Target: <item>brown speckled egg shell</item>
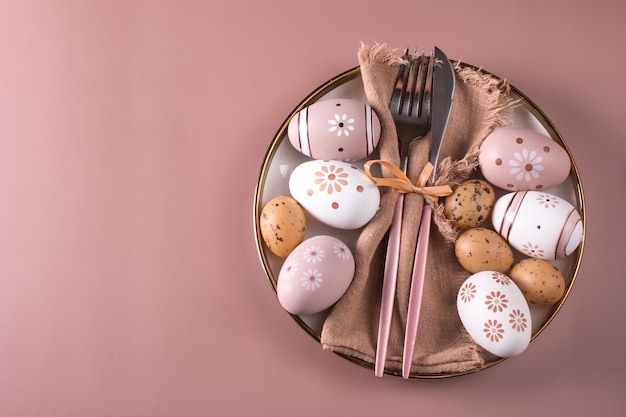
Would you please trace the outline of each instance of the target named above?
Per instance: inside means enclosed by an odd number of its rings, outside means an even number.
[[[512,249],[504,239],[498,234],[490,229],[480,228],[473,228],[462,233],[458,238],[455,244],[455,254],[461,266],[471,273],[475,273],[488,270],[504,273],[508,272],[514,261]]]
[[[558,302],[563,296],[565,292],[565,281],[563,276],[559,270],[552,264],[546,260],[531,258],[522,260],[514,265],[510,272],[510,277],[518,286],[530,304],[540,306],[549,306]]]
[[[262,210],[259,222],[261,235],[266,245],[271,252],[281,257],[286,257],[303,241],[306,231],[306,220],[305,211],[297,201],[292,198],[285,196],[279,196],[269,201]]]
[[[475,228],[483,224],[488,217],[495,202],[495,194],[492,185],[486,181],[479,179],[472,179],[459,184],[451,195],[447,196],[444,203],[444,215],[451,223],[454,226],[464,230]]]

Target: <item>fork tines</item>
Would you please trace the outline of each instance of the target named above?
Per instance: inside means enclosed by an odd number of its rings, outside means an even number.
[[[407,117],[421,116],[422,106],[419,104],[423,101],[419,93],[426,90],[427,81],[425,67],[428,63],[424,50],[418,54],[417,48],[414,53],[410,54],[407,47],[404,57],[408,62],[400,67],[392,99],[392,103],[395,108],[397,114]]]

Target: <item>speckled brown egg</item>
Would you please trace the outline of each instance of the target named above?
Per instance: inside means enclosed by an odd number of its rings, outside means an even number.
[[[266,245],[271,252],[281,257],[287,257],[295,247],[296,247],[303,241],[306,230],[306,218],[304,210],[297,201],[292,198],[285,196],[279,196],[269,201],[262,210],[259,223],[261,234]]]
[[[453,194],[446,197],[444,205],[444,215],[451,223],[454,226],[464,230],[475,228],[483,224],[488,217],[495,202],[495,194],[492,185],[486,181],[479,179],[472,179],[459,184],[454,190]]]
[[[511,270],[509,276],[517,285],[521,290],[528,302],[533,305],[544,306],[552,305],[558,302],[563,296],[565,292],[565,281],[563,276],[559,270],[552,264],[545,260],[532,258],[522,260],[514,265]]]
[[[494,271],[505,273],[510,269],[514,261],[512,250],[506,241],[498,234],[490,229],[480,228],[473,228],[462,233],[457,239],[455,246],[455,254],[460,264],[468,271],[474,273],[485,271]]]

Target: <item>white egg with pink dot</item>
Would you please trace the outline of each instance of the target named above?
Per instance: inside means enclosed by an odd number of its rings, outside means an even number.
[[[380,201],[380,192],[378,188],[365,172],[358,167],[346,162],[331,160],[312,160],[299,165],[292,172],[289,181],[289,189],[294,199],[300,203],[308,213],[321,222],[329,226],[345,230],[353,230],[362,227],[370,221],[379,209]]]

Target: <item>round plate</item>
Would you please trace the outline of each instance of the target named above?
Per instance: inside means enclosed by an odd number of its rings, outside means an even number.
[[[284,260],[270,252],[265,245],[260,233],[259,217],[264,205],[273,198],[281,195],[290,196],[288,185],[289,175],[297,165],[312,160],[294,149],[287,138],[288,124],[292,117],[303,108],[321,100],[335,98],[352,98],[367,102],[363,86],[359,67],[355,67],[327,81],[312,92],[292,111],[281,125],[271,142],[263,161],[257,184],[254,202],[254,223],[257,249],[267,278],[275,293],[277,286],[277,278]],[[550,189],[550,193],[566,199],[578,209],[585,229],[586,225],[586,216],[583,192],[578,170],[575,164],[570,151],[555,127],[545,114],[527,97],[510,84],[510,95],[520,103],[509,117],[512,126],[531,129],[549,136],[566,150],[570,158],[572,167],[568,179],[558,186]],[[565,301],[574,283],[581,262],[584,240],[571,256],[551,262],[563,273],[567,288],[560,302],[548,307],[531,306],[533,329],[532,339],[538,336],[548,325],[558,312]],[[361,229],[346,231],[328,227],[307,215],[307,230],[305,238],[327,233],[342,240],[354,251],[356,241]],[[322,327],[329,310],[317,314],[306,316],[292,316],[298,325],[319,342]],[[412,374],[411,378],[439,378],[462,375],[463,374]],[[493,356],[487,358],[484,366],[469,373],[490,367],[505,359]],[[468,64],[451,61],[465,67],[469,67],[493,76],[491,73]],[[356,363],[373,369],[373,364],[363,363],[352,358],[346,358]],[[361,167],[364,161],[350,162]],[[369,157],[376,158],[376,152]]]

